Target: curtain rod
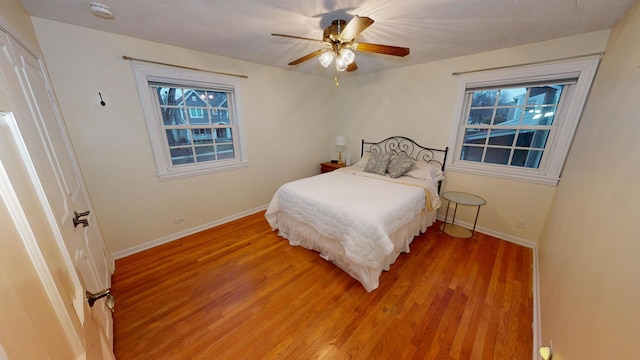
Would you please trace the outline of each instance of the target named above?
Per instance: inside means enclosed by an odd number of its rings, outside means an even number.
[[[519,64],[502,66],[498,67],[480,69],[476,70],[463,71],[459,72],[453,72],[452,75],[453,76],[465,74],[485,71],[502,69],[515,67],[522,66],[533,65],[552,62],[578,58],[593,56],[597,55],[602,57],[606,52],[598,52],[594,53],[572,56],[552,59],[533,62]]]
[[[237,77],[244,78],[248,78],[248,75],[243,75],[228,73],[214,71],[201,69],[190,67],[178,65],[166,63],[143,59],[136,58],[123,55],[121,59],[132,61],[137,61],[155,64],[168,66],[185,69],[192,70],[207,72],[222,75],[232,76]]]

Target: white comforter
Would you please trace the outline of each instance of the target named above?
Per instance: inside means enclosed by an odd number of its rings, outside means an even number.
[[[424,191],[428,191],[432,209],[437,209],[440,205],[436,184],[424,180],[402,177],[397,179],[363,172],[361,168],[351,167],[287,183],[280,187],[274,196],[264,216],[274,230],[278,229],[277,212],[283,212],[298,221],[306,223],[323,236],[339,240],[343,246],[347,257],[356,264],[371,268],[383,268],[386,257],[395,249],[388,236],[400,228],[426,208],[427,197]]]

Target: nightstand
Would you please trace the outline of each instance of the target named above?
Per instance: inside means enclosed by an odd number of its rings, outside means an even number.
[[[321,173],[324,173],[333,171],[342,167],[344,167],[347,165],[344,163],[340,164],[340,165],[336,162],[326,162],[320,164],[321,168]]]
[[[473,237],[475,230],[480,209],[480,207],[486,204],[486,200],[476,195],[463,192],[447,191],[440,196],[448,201],[446,214],[445,215],[444,222],[440,227],[441,231],[451,236],[461,238],[469,238]],[[462,226],[455,224],[455,220],[457,211],[458,204],[468,206],[473,206],[477,207],[475,219],[472,229],[468,229]],[[454,204],[454,209],[453,216],[451,223],[447,223],[447,220],[449,212],[449,204],[453,202]]]

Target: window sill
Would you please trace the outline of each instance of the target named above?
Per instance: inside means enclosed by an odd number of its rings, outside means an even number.
[[[558,177],[545,176],[545,175],[537,173],[530,173],[530,174],[522,172],[516,173],[512,171],[506,171],[499,166],[483,165],[486,169],[478,169],[477,167],[455,164],[447,164],[444,171],[449,171],[483,176],[487,176],[510,180],[525,182],[549,186],[557,186],[559,179]]]
[[[165,181],[183,178],[211,173],[222,172],[240,169],[244,168],[248,168],[250,162],[246,161],[241,162],[235,162],[231,164],[220,165],[213,167],[210,166],[198,168],[194,167],[182,168],[176,168],[168,169],[168,172],[158,173],[157,175],[160,181]]]

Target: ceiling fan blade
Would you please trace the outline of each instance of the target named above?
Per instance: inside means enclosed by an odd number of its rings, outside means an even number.
[[[409,48],[393,46],[376,44],[362,43],[354,43],[351,47],[355,50],[365,52],[369,52],[396,56],[403,57],[409,54],[410,50]]]
[[[348,66],[346,70],[348,72],[352,72],[357,70],[358,68],[355,61],[348,65]]]
[[[355,15],[349,22],[342,30],[338,37],[340,41],[345,42],[351,41],[358,35],[372,24],[375,21],[368,17],[362,17]]]
[[[320,49],[304,56],[289,63],[288,65],[292,66],[297,65],[314,57],[319,55],[324,52],[328,50],[326,49]]]
[[[324,41],[323,40],[307,38],[305,37],[296,36],[283,34],[278,34],[272,33],[271,35],[273,36],[284,37],[302,40],[306,40],[310,41],[319,42],[323,43]]]

